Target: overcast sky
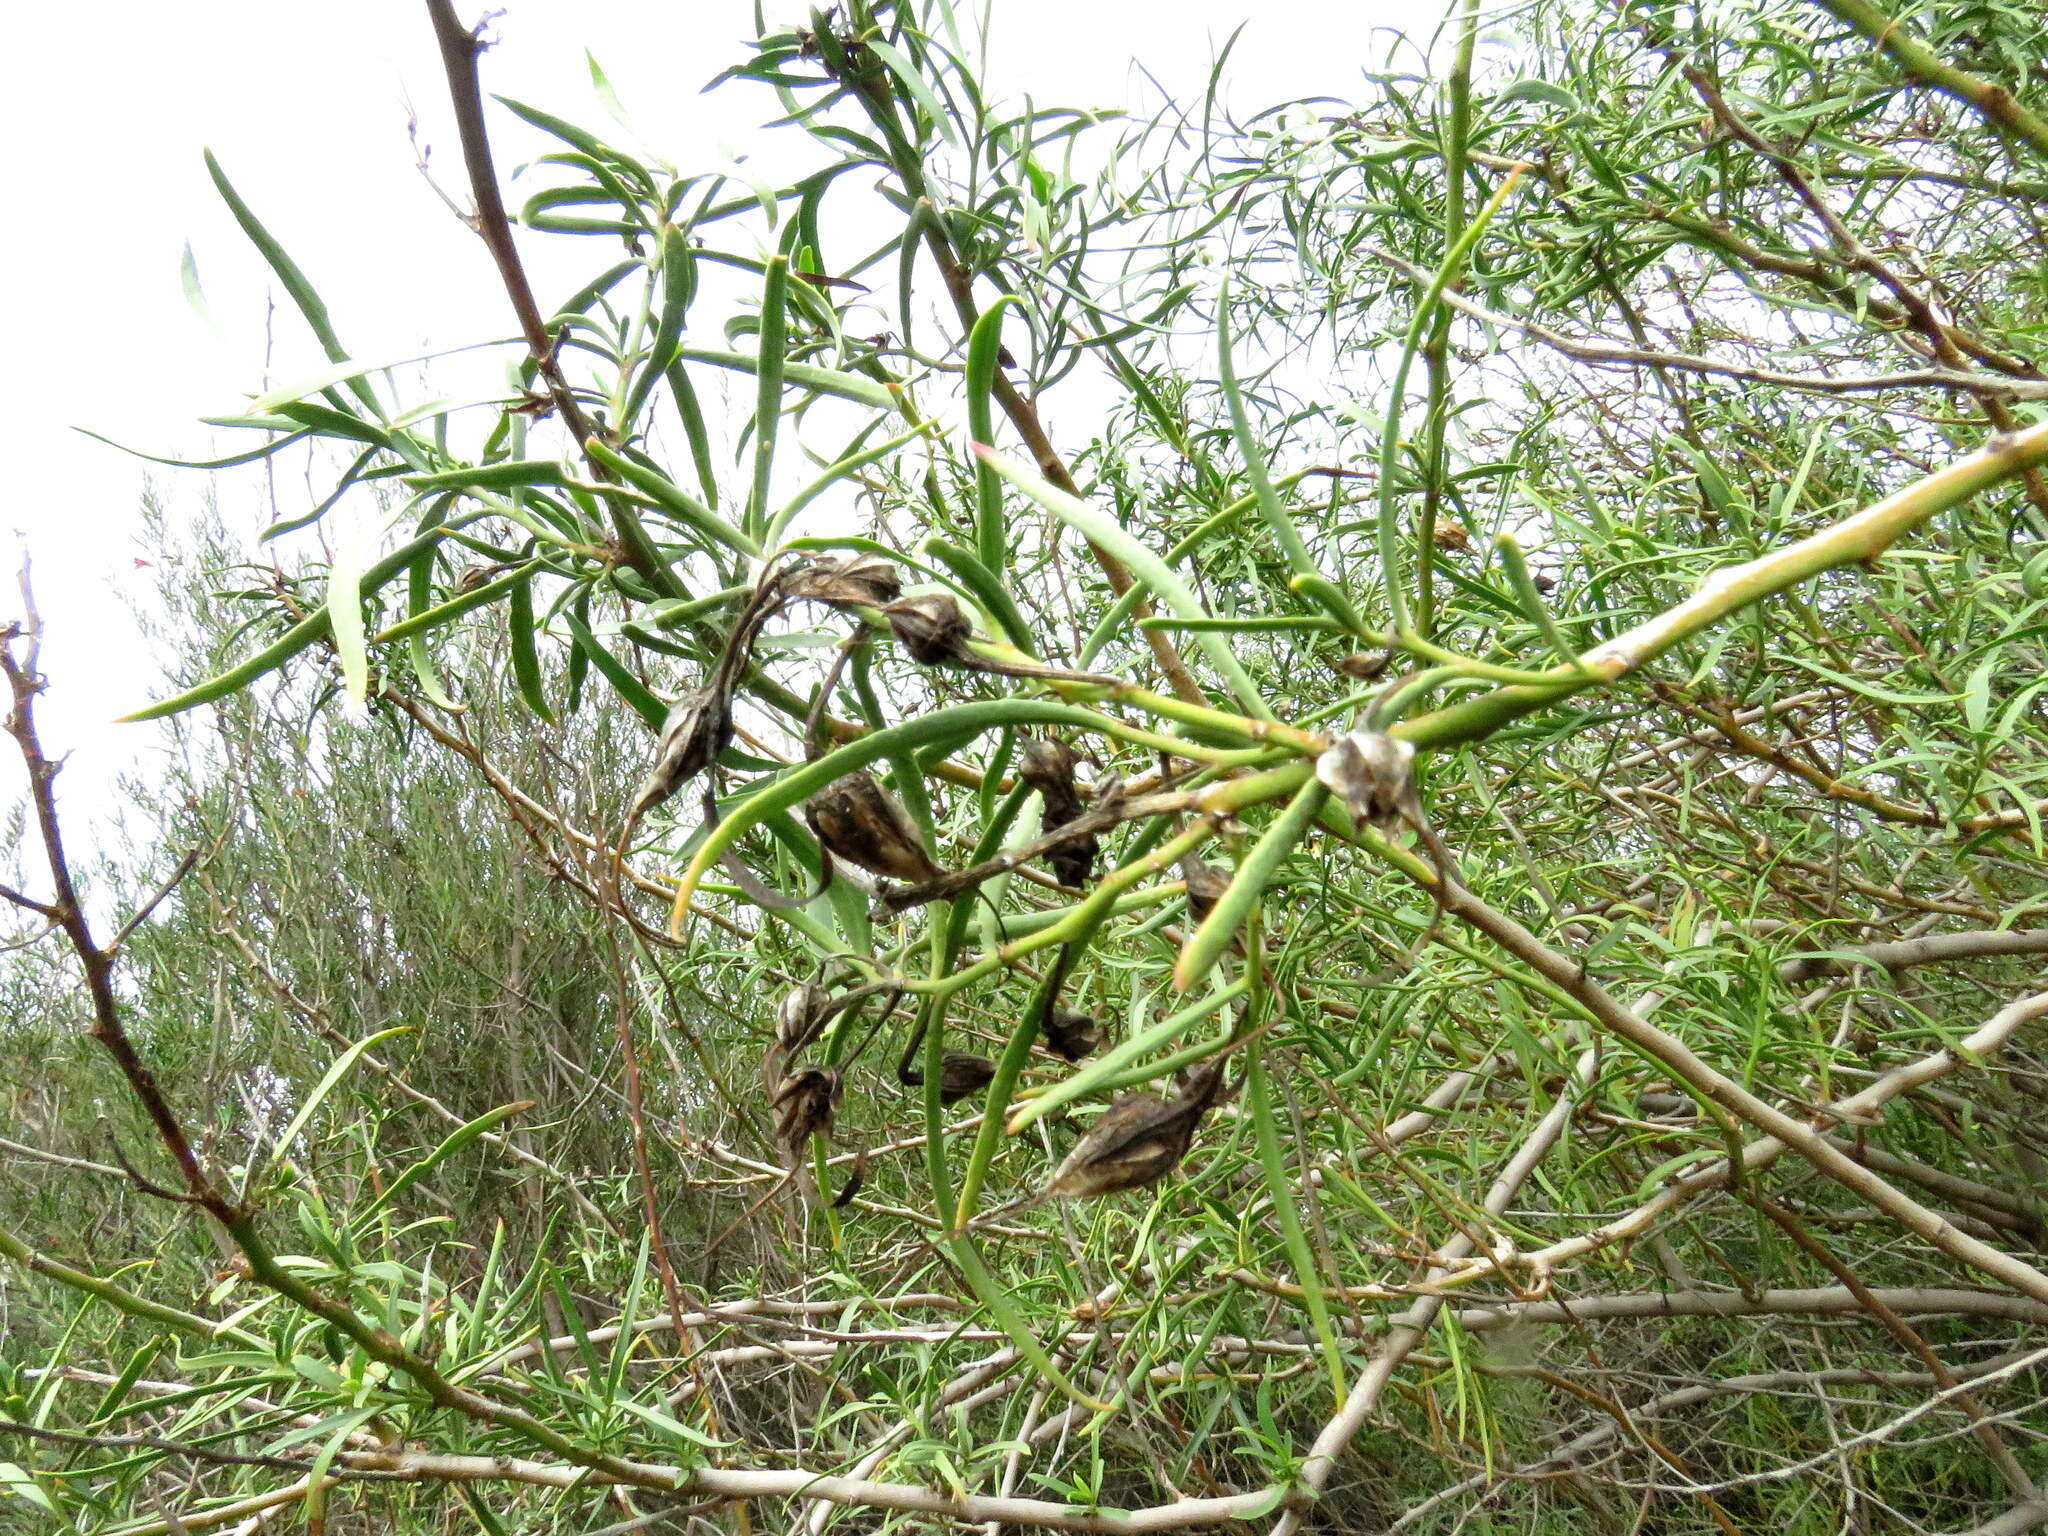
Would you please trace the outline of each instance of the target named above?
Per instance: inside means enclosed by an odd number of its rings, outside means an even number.
[[[68,784],[78,806],[103,814],[113,774],[152,761],[157,728],[110,723],[162,689],[123,600],[151,588],[156,558],[137,510],[149,483],[175,516],[191,516],[214,491],[231,525],[252,535],[269,519],[260,469],[205,474],[156,468],[72,431],[81,425],[149,453],[200,458],[248,448],[251,438],[199,425],[199,416],[232,414],[264,384],[296,379],[325,361],[294,313],[281,308],[266,339],[273,284],[209,185],[200,152],[211,147],[242,194],[309,272],[353,357],[393,359],[509,332],[505,302],[481,245],[443,206],[416,168],[409,119],[452,191],[458,152],[424,8],[414,0],[369,0],[342,6],[223,0],[188,6],[108,0],[96,5],[19,6],[11,15],[0,115],[17,160],[9,232],[0,254],[9,279],[12,364],[0,382],[13,452],[5,523],[34,556],[54,691],[44,712],[50,746],[76,749]],[[1227,96],[1240,111],[1311,94],[1355,95],[1361,69],[1386,59],[1394,28],[1425,39],[1444,16],[1440,0],[994,0],[992,72],[1000,95],[1106,108],[1157,100],[1131,63],[1136,57],[1179,99],[1198,99],[1216,47],[1242,22]],[[486,88],[582,121],[600,119],[583,52],[595,54],[649,145],[687,167],[748,145],[748,129],[774,105],[762,90],[699,92],[752,34],[752,0],[502,0],[483,67]],[[538,145],[502,112],[492,120],[504,176]],[[186,303],[179,259],[189,242],[212,320]],[[769,19],[803,17],[809,7],[768,1]],[[0,583],[0,614],[16,610],[11,571]],[[544,275],[544,240],[524,244]]]

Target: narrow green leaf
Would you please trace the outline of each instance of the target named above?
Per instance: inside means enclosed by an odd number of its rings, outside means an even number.
[[[912,99],[918,104],[933,130],[950,146],[958,143],[945,106],[908,57],[880,36],[867,36],[863,40],[866,47],[881,59]]]
[[[441,1142],[435,1150],[403,1171],[354,1218],[354,1225],[361,1228],[405,1192],[457,1153],[511,1116],[533,1108],[535,1101],[519,1101],[495,1108],[461,1126]]]
[[[965,384],[970,442],[993,444],[995,435],[993,390],[1002,352],[1002,323],[1005,310],[1017,304],[1014,296],[1004,295],[983,312],[970,333],[966,357]],[[981,566],[992,571],[1002,569],[1007,562],[1001,504],[1001,481],[992,465],[976,457],[975,550]]]
[[[364,1054],[383,1041],[411,1032],[412,1026],[398,1026],[371,1035],[347,1048],[328,1069],[272,1144],[277,1155],[286,1155],[291,1145],[304,1130],[332,1090],[349,1072]]]
[[[898,400],[894,387],[878,383],[864,376],[798,363],[785,363],[782,370],[784,382],[789,386],[820,394],[836,396],[885,410],[895,410]],[[679,347],[676,351],[677,359],[749,373],[759,373],[758,357],[738,352]]]
[[[339,363],[348,356],[334,330],[325,304],[299,267],[234,189],[211,151],[204,151],[204,162],[211,179],[242,230],[269,265],[330,359]],[[347,380],[352,392],[371,413],[382,416],[381,404],[365,379],[352,375]]]
[[[779,253],[768,260],[758,340],[757,392],[754,422],[755,456],[751,491],[745,518],[746,535],[758,545],[768,526],[768,496],[781,419],[783,376],[786,363],[789,271],[788,256]]]
[[[985,445],[976,445],[976,452],[1001,475],[1091,542],[1113,553],[1180,617],[1187,619],[1210,618],[1187,585],[1160,557],[1109,518]],[[1217,634],[1196,632],[1197,644],[1229,685],[1238,702],[1250,715],[1269,720],[1275,717],[1230,647]]]
[[[353,707],[366,707],[370,681],[370,667],[363,615],[363,557],[372,534],[367,533],[340,541],[329,569],[325,604],[331,636],[342,671],[347,697]]]
[[[426,492],[471,490],[504,491],[538,485],[561,485],[566,477],[565,468],[559,460],[506,460],[491,464],[472,466],[420,475],[406,476],[403,483],[411,490]]]
[[[642,718],[652,730],[660,731],[669,710],[624,664],[596,639],[585,620],[572,608],[562,609],[561,616],[570,628],[577,647],[605,676],[615,689]]]
[[[1217,300],[1220,386],[1225,398],[1234,437],[1261,514],[1290,568],[1298,575],[1320,576],[1312,555],[1284,507],[1273,484],[1260,442],[1253,430],[1235,368],[1229,317],[1230,288],[1226,281]]]
[[[750,559],[761,557],[761,547],[744,531],[731,525],[664,476],[617,451],[594,436],[584,444],[589,455],[712,544],[720,544]]]
[[[444,625],[464,613],[499,601],[530,580],[543,563],[535,560],[426,610],[414,614],[384,629],[373,637],[373,643],[382,644],[418,635]]]
[[[1184,992],[1202,981],[1228,948],[1266,888],[1316,818],[1330,792],[1318,779],[1304,785],[1240,864],[1228,888],[1183,947],[1174,972],[1174,985]]]
[[[530,710],[544,721],[553,722],[554,716],[546,700],[536,643],[537,625],[535,621],[532,587],[534,567],[529,565],[512,584],[508,615],[513,673],[518,690]]]

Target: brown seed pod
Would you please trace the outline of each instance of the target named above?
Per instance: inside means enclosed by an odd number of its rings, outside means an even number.
[[[1316,775],[1360,820],[1380,828],[1390,827],[1403,820],[1419,821],[1420,805],[1413,774],[1414,746],[1382,731],[1361,728],[1340,739],[1316,758]]]
[[[940,1102],[949,1105],[986,1089],[996,1073],[995,1064],[987,1058],[969,1053],[947,1052],[943,1058],[940,1080]]]
[[[1041,1034],[1049,1050],[1070,1062],[1079,1061],[1100,1047],[1105,1037],[1103,1030],[1094,1018],[1077,1011],[1053,1008],[1041,1022]]]
[[[1141,1187],[1157,1181],[1177,1167],[1188,1150],[1201,1121],[1219,1094],[1223,1069],[1220,1062],[1199,1067],[1170,1101],[1143,1092],[1119,1096],[1081,1139],[1046,1184],[1044,1195],[1054,1198],[1084,1198]]]
[[[874,874],[914,884],[938,878],[945,873],[932,860],[908,815],[871,775],[857,771],[839,778],[804,803],[805,819],[828,853]]]
[[[863,605],[877,608],[893,602],[901,593],[901,580],[894,565],[872,554],[855,552],[837,556],[820,556],[793,569],[783,577],[783,590],[790,598],[814,600],[837,606]]]
[[[1231,880],[1222,871],[1189,853],[1180,859],[1179,868],[1186,885],[1186,897],[1191,914],[1197,923],[1203,921],[1228,889]]]
[[[1382,649],[1351,653],[1338,659],[1330,664],[1340,674],[1362,681],[1376,680],[1385,674],[1393,658],[1392,651]]]
[[[815,982],[805,981],[785,995],[777,1009],[777,1044],[784,1052],[793,1053],[800,1050],[814,1038],[823,1023],[832,1000],[830,994]]]
[[[670,708],[659,737],[654,764],[638,786],[628,812],[628,825],[665,801],[712,764],[731,742],[734,726],[729,695],[716,685],[684,695]]]
[[[1055,738],[1025,737],[1018,771],[1025,782],[1039,793],[1042,801],[1041,830],[1050,834],[1082,815],[1075,769],[1079,759],[1067,744]],[[1064,886],[1080,887],[1089,880],[1099,849],[1099,838],[1090,832],[1045,852],[1042,859]]]
[[[965,644],[972,634],[971,624],[957,601],[945,593],[924,593],[895,600],[883,608],[896,639],[910,657],[920,665],[936,665],[965,658]]]
[[[869,1149],[863,1145],[857,1149],[854,1167],[849,1177],[832,1202],[833,1209],[844,1209],[851,1206],[865,1183]]]
[[[813,1135],[829,1132],[843,1089],[842,1075],[834,1070],[817,1067],[807,1067],[789,1075],[771,1101],[771,1107],[777,1112],[776,1139],[793,1160],[801,1159],[803,1149]]]

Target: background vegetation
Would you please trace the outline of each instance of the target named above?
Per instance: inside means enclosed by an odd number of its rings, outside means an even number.
[[[190,658],[180,782],[139,790],[165,829],[159,868],[66,849],[54,757],[34,726],[34,615],[7,638],[13,736],[30,768],[6,987],[0,1521],[31,1532],[756,1529],[2022,1531],[2048,1522],[2041,1037],[2048,593],[2046,21],[2034,5],[1472,3],[1370,66],[1357,95],[1232,120],[1207,100],[1138,123],[1000,98],[970,20],[945,3],[845,6],[763,34],[716,88],[812,157],[785,186],[679,170],[630,132],[483,95],[473,34],[429,0],[464,135],[466,191],[517,320],[501,389],[457,400],[347,352],[345,287],[265,231],[261,189],[215,179],[334,368],[251,400],[247,462],[311,450],[329,485],[254,551],[199,528],[166,638]],[[508,215],[487,130],[504,111],[560,140]],[[590,283],[536,298],[518,252],[538,239],[584,242]]]

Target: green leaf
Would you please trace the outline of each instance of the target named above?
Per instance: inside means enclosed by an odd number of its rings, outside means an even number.
[[[566,478],[566,471],[559,460],[507,460],[499,462],[406,477],[403,483],[410,489],[421,492],[435,492],[447,490],[472,490],[503,491],[538,485],[561,485]]]
[[[520,1101],[495,1108],[461,1126],[446,1138],[429,1154],[403,1171],[372,1201],[354,1216],[352,1224],[360,1230],[401,1195],[457,1153],[510,1117],[534,1107],[535,1101]]]
[[[334,1061],[272,1144],[277,1155],[287,1155],[291,1145],[304,1130],[327,1097],[365,1053],[383,1041],[411,1032],[413,1026],[397,1026],[373,1034],[350,1046]]]
[[[1787,654],[1779,659],[1821,677],[1851,693],[1906,707],[1922,707],[1955,702],[1964,696],[1959,693],[1935,694],[1919,694],[1884,688],[1861,678],[1841,672],[1805,657]]]
[[[1202,981],[1220,959],[1250,915],[1253,907],[1319,814],[1330,792],[1319,780],[1309,780],[1241,862],[1233,880],[1183,948],[1174,972],[1174,986],[1185,992]]]
[[[16,1463],[0,1461],[0,1494],[16,1497],[41,1509],[52,1516],[60,1516],[60,1508],[26,1470]]]
[[[923,110],[923,115],[946,144],[953,145],[958,143],[947,109],[911,61],[898,49],[879,36],[869,36],[864,39],[865,46],[883,61],[898,81]]]
[[[1170,569],[1160,557],[1108,517],[984,445],[977,445],[976,452],[1001,475],[1091,542],[1110,551],[1181,618],[1198,620],[1210,617],[1180,577]],[[1197,644],[1229,685],[1240,706],[1257,718],[1273,720],[1273,713],[1227,643],[1213,633],[1197,631]]]
[[[325,605],[330,632],[343,675],[347,698],[358,709],[366,707],[370,680],[370,667],[363,615],[363,561],[371,535],[367,534],[343,540],[337,548],[329,571]]]
[[[663,1434],[680,1441],[706,1449],[719,1449],[730,1443],[712,1437],[690,1427],[661,1411],[629,1399],[618,1399],[612,1405],[639,1418]]]
[[[788,361],[783,367],[783,380],[788,385],[811,392],[843,398],[884,410],[896,410],[898,397],[893,387],[877,383],[865,376]],[[760,370],[757,356],[737,352],[678,347],[675,354],[678,359],[754,374]]]

